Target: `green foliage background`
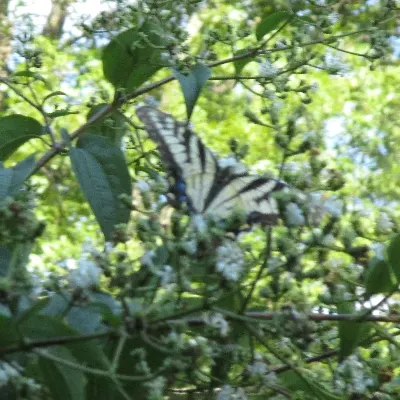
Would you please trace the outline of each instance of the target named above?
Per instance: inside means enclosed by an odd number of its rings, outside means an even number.
[[[4,164],[0,176],[0,355],[2,372],[7,364],[19,370],[1,387],[0,399],[23,398],[64,399],[202,398],[395,399],[400,388],[398,327],[399,237],[398,97],[399,81],[398,34],[399,6],[393,1],[205,1],[146,1],[134,3],[108,1],[109,9],[88,22],[75,23],[76,37],[66,32],[58,38],[38,33],[34,13],[22,15],[8,33],[10,53],[0,75],[0,156]],[[311,197],[300,203],[304,224],[292,224],[285,208],[294,198],[281,198],[281,224],[272,228],[257,227],[236,241],[244,253],[245,271],[239,281],[231,281],[216,271],[217,250],[226,242],[226,232],[209,226],[206,237],[191,230],[190,219],[178,211],[163,220],[167,208],[157,202],[164,186],[154,177],[166,175],[157,151],[135,114],[136,105],[149,103],[183,121],[192,112],[191,122],[200,138],[221,157],[235,154],[252,172],[283,178],[304,194],[322,193],[322,198],[342,201],[342,211],[327,213],[317,226],[311,223]],[[97,286],[71,284],[71,267],[90,261],[101,271]],[[167,264],[177,276],[176,280],[163,285],[160,273]],[[153,190],[141,192],[138,181],[150,182]],[[195,240],[198,247],[194,253],[186,249]],[[8,14],[2,10],[2,18],[12,19],[11,6]],[[228,322],[229,334],[220,333]],[[17,193],[24,181],[27,189]],[[151,254],[151,264],[143,261]]]

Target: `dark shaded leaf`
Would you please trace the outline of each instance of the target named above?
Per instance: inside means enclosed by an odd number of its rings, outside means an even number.
[[[178,72],[179,71],[174,71],[174,74],[181,86],[184,95],[188,119],[190,119],[192,112],[200,93],[202,88],[211,75],[211,69],[202,64],[198,64],[194,66],[189,75],[184,75]]]
[[[78,139],[77,148],[70,148],[70,156],[74,172],[85,195],[107,240],[111,240],[115,225],[122,223],[127,223],[130,215],[130,211],[118,197],[123,194],[130,195],[132,188],[129,174],[122,151],[112,143],[110,139],[92,134],[85,134]]]
[[[389,245],[387,250],[388,258],[389,263],[395,276],[397,280],[397,282],[400,282],[400,234],[397,234],[391,241]]]
[[[63,400],[86,400],[86,379],[84,373],[80,370],[56,361],[51,360],[45,357],[39,357],[39,366],[42,373],[42,378],[45,384],[49,389],[54,399]],[[45,352],[62,360],[79,365],[79,363],[65,347],[51,347]]]
[[[339,359],[342,360],[352,354],[357,346],[364,340],[369,333],[371,329],[372,325],[370,323],[355,321],[339,321],[339,334],[340,344]],[[338,313],[343,314],[351,314],[356,312],[355,308],[353,303],[349,302],[342,302],[337,305],[337,309]]]
[[[309,378],[306,371],[301,371],[297,372],[292,370],[280,374],[280,378],[286,388],[295,391],[301,391],[311,396],[306,398],[322,400],[341,400],[342,398],[330,392],[323,386],[318,382]]]
[[[30,139],[40,137],[43,133],[43,129],[40,123],[36,120],[32,118],[16,114],[0,118],[0,159],[1,161],[5,160],[22,145]]]
[[[16,319],[15,320],[15,324],[17,325],[21,323],[36,314],[37,314],[49,304],[50,300],[50,298],[45,298],[37,300],[33,305],[28,304],[28,299],[25,297],[21,297],[20,302],[27,302],[24,304],[20,304],[20,312]]]
[[[272,14],[263,19],[256,27],[256,36],[257,40],[261,40],[265,35],[274,30],[278,28],[281,23],[286,21],[290,18],[291,14],[286,11],[279,11]]]
[[[7,274],[8,269],[11,258],[11,254],[12,254],[10,249],[4,246],[0,246],[0,277],[5,277]]]

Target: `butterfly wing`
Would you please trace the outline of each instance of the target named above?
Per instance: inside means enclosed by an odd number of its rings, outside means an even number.
[[[138,109],[137,114],[139,118],[144,124],[150,136],[157,144],[163,161],[170,173],[178,183],[183,179],[190,206],[194,211],[199,213],[203,212],[207,195],[212,185],[218,169],[218,163],[216,157],[202,144],[200,140],[190,129],[186,124],[176,121],[171,115],[161,112],[154,108],[145,106]]]
[[[271,225],[276,223],[278,215],[278,209],[276,201],[271,195],[272,191],[281,190],[285,185],[281,182],[256,175],[251,175],[244,171],[236,172],[230,168],[219,167],[218,160],[214,155],[201,141],[197,136],[186,124],[178,122],[170,115],[146,106],[137,110],[138,117],[144,124],[151,137],[157,144],[163,161],[177,182],[181,179],[184,181],[186,195],[194,212],[208,214],[213,214],[221,218],[226,218],[236,210],[244,210],[247,214],[249,223],[258,222]]]

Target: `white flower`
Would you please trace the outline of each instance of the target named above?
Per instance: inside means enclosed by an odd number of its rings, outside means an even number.
[[[170,283],[174,282],[175,278],[175,273],[173,269],[170,265],[164,265],[160,270],[156,272],[156,275],[160,277],[161,282],[160,282],[162,286],[166,285]]]
[[[197,245],[198,245],[196,240],[192,239],[187,241],[182,244],[182,248],[189,254],[192,255],[196,253],[197,249]]]
[[[101,273],[101,269],[93,262],[89,260],[85,259],[79,259],[78,262],[77,268],[71,271],[69,277],[69,283],[72,288],[78,288],[85,289],[98,286],[100,279]]]
[[[218,160],[218,162],[219,166],[223,169],[230,168],[233,173],[242,173],[247,171],[246,167],[234,157],[232,156],[228,156],[230,157],[223,157]]]
[[[254,377],[257,376],[261,376],[265,375],[268,369],[267,365],[263,362],[260,361],[256,361],[252,364],[247,366],[247,369],[250,375]]]
[[[153,250],[147,250],[141,258],[141,264],[146,266],[151,267],[154,265],[154,261],[153,260],[155,255],[155,251]]]
[[[136,186],[141,193],[145,193],[149,191],[150,191],[150,185],[146,182],[142,180],[138,180],[137,182],[136,180]]]
[[[216,269],[228,280],[237,281],[242,273],[244,266],[244,259],[242,251],[237,245],[233,242],[226,241],[225,243],[217,248]]]
[[[265,61],[259,64],[259,75],[263,77],[269,78],[273,78],[274,77],[278,74],[279,70],[269,61]]]
[[[158,376],[157,378],[147,383],[146,385],[149,389],[149,397],[147,397],[151,400],[155,400],[162,399],[164,394],[165,386],[166,382],[166,378],[162,376]]]
[[[278,378],[275,372],[271,372],[267,374],[263,377],[263,383],[269,386],[276,386],[278,383]]]
[[[329,247],[334,245],[336,241],[336,239],[334,235],[333,234],[330,234],[326,235],[322,238],[321,243],[322,244],[325,246]]]
[[[224,169],[227,168],[236,166],[237,162],[237,160],[232,156],[228,157],[223,157],[218,160],[218,163],[220,167]]]
[[[384,212],[381,212],[376,222],[376,228],[378,232],[384,233],[392,230],[394,224],[388,215]]]
[[[333,24],[337,23],[339,19],[339,14],[335,12],[332,13],[327,16],[327,17],[330,23]]]
[[[104,252],[107,254],[111,253],[115,247],[113,243],[111,242],[106,242],[104,248]]]
[[[315,82],[311,84],[310,91],[313,93],[317,92],[319,88],[319,86],[317,82]]]
[[[7,385],[7,384],[11,378],[15,377],[20,376],[20,373],[17,368],[16,368],[9,363],[4,362],[0,362],[0,388]]]
[[[329,73],[334,74],[343,74],[347,72],[348,72],[349,68],[347,64],[343,62],[342,58],[338,55],[331,52],[327,52],[325,56],[324,63],[324,67]]]
[[[204,234],[206,232],[207,228],[207,222],[201,214],[196,214],[192,216],[191,220],[191,224],[193,228],[194,231],[200,234]]]
[[[342,394],[346,394],[353,393],[362,394],[366,392],[370,386],[374,386],[374,381],[367,375],[365,367],[360,361],[357,355],[353,354],[347,358],[341,363],[336,367],[335,375],[336,375],[335,383],[340,383],[337,387]]]
[[[213,314],[205,313],[203,316],[204,322],[209,326],[218,330],[221,336],[227,336],[227,335],[229,331],[229,325],[227,321],[225,319],[222,314],[218,313]]]
[[[343,210],[343,201],[339,199],[334,197],[330,197],[325,201],[324,205],[324,209],[330,214],[335,217],[339,217],[342,214]]]
[[[385,260],[385,245],[382,243],[377,242],[372,244],[371,245],[370,247],[375,254],[375,257],[380,260]]]
[[[217,394],[216,399],[217,400],[246,400],[247,398],[243,388],[236,388],[236,389],[229,385],[224,385],[221,389],[221,391]]]
[[[286,209],[285,214],[287,219],[287,223],[290,225],[296,226],[297,225],[301,225],[305,224],[305,219],[304,215],[302,211],[296,203],[289,203],[286,207]]]

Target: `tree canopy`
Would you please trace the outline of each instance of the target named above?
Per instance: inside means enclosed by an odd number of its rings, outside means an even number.
[[[49,3],[4,1],[0,7],[0,399],[98,400],[159,399],[396,399],[400,390],[399,309],[400,255],[400,181],[398,153],[400,134],[397,118],[399,103],[399,3],[394,0],[342,1],[322,0],[161,0],[53,0]],[[200,198],[223,193],[224,184],[242,193],[260,186],[263,198],[276,205],[266,225],[249,212],[260,205],[241,194],[241,207],[221,216],[199,212]],[[151,106],[155,115],[142,118],[138,108]],[[239,186],[244,176],[252,184]],[[220,178],[208,183],[211,172]],[[181,140],[179,150],[169,149]]]

